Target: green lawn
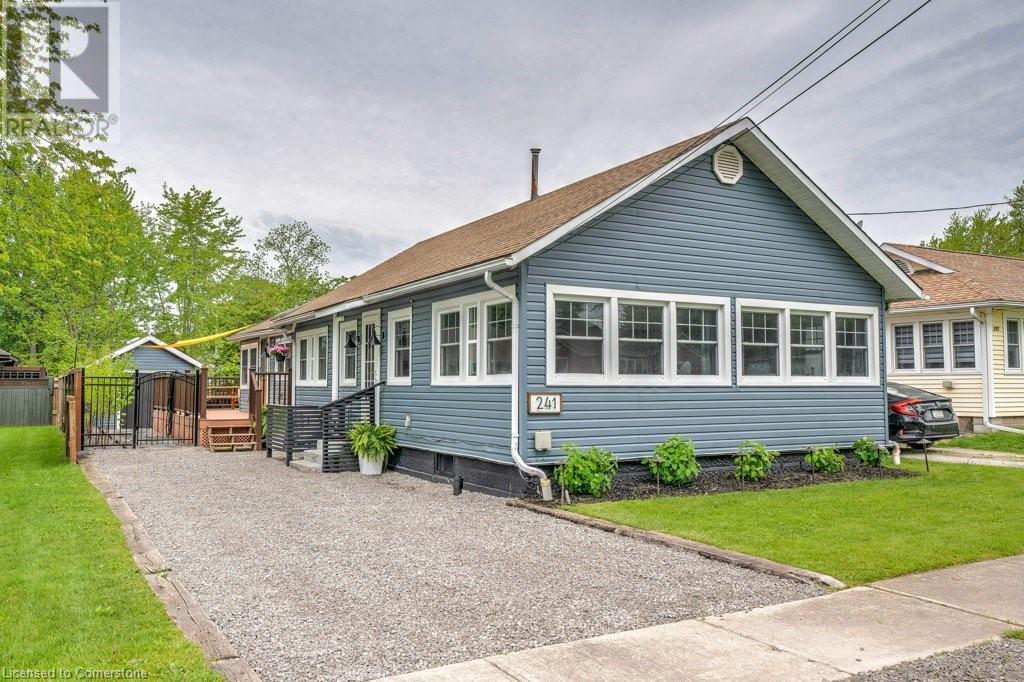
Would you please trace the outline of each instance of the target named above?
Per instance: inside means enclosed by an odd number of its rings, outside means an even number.
[[[1024,454],[1024,435],[1002,432],[994,432],[994,433],[965,436],[954,439],[941,441],[936,444],[937,447],[951,447]]]
[[[87,670],[137,670],[161,679],[216,680],[221,678],[207,667],[201,649],[185,640],[150,589],[132,559],[118,523],[101,495],[90,485],[79,468],[65,462],[61,433],[49,427],[0,428],[0,657],[0,670],[52,669]]]
[[[925,475],[923,462],[905,462],[903,467],[923,473],[921,477],[806,486],[802,488],[583,504],[567,507],[572,511],[643,529],[655,530],[825,573],[852,585],[950,565],[1024,553],[1024,469],[931,463],[931,473]]]

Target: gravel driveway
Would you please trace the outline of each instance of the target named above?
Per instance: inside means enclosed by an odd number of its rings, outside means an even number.
[[[351,474],[314,475],[297,473],[258,453],[211,453],[194,447],[97,451],[92,457],[139,516],[170,565],[240,652],[265,680],[367,679],[601,634],[815,596],[824,590],[508,507],[501,499],[474,493],[452,496],[450,487],[392,473],[378,479]]]

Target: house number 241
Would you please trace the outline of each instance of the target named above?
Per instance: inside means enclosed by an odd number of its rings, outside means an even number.
[[[528,414],[560,414],[562,410],[562,396],[558,393],[530,393],[528,396]]]

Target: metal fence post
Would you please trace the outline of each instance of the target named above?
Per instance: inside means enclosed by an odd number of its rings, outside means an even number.
[[[195,370],[195,388],[193,412],[192,416],[193,422],[193,446],[199,446],[199,429],[200,415],[205,413],[205,408],[200,408],[200,402],[204,395],[205,391],[203,390],[206,377],[206,368]]]
[[[134,373],[133,390],[133,412],[132,445],[133,449],[137,449],[139,424],[140,416],[139,395],[140,391],[139,370],[135,369]]]

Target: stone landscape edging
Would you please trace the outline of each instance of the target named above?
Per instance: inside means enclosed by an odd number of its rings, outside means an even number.
[[[111,510],[120,523],[130,551],[151,589],[163,605],[168,615],[187,639],[198,645],[202,649],[212,668],[230,682],[261,682],[261,678],[239,654],[183,584],[173,575],[161,553],[152,542],[141,521],[103,473],[89,457],[79,458],[79,464],[87,479],[103,496]]]
[[[696,553],[706,558],[777,576],[804,583],[824,585],[833,589],[844,589],[848,586],[832,576],[742,553],[717,547],[656,531],[643,530],[576,513],[523,500],[518,499],[507,502],[509,506],[543,514],[588,527],[650,543],[657,544],[680,550]]]

